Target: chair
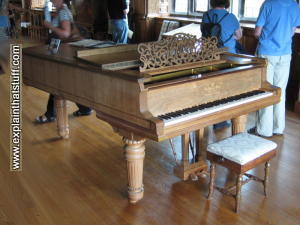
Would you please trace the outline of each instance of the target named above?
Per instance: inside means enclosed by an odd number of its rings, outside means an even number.
[[[253,135],[246,133],[241,133],[215,143],[209,144],[207,148],[207,159],[211,162],[210,171],[210,179],[208,199],[210,200],[213,194],[214,188],[218,189],[222,193],[231,196],[235,198],[235,212],[238,212],[240,204],[241,190],[242,185],[247,183],[251,180],[257,181],[262,183],[264,187],[264,194],[267,195],[267,187],[269,171],[270,161],[276,154],[276,150],[277,144],[269,140]],[[216,163],[237,173],[236,185],[226,188],[214,187],[216,172]],[[264,180],[245,172],[251,169],[262,163],[265,163],[265,171]],[[244,174],[248,178],[244,180],[243,179]]]
[[[47,39],[49,30],[43,25],[44,17],[43,11],[31,10],[29,12],[29,19],[30,25],[28,28],[28,34],[31,39],[33,39],[43,41]]]
[[[160,32],[158,39],[159,40],[163,39],[162,38],[162,35],[165,33],[178,28],[180,25],[181,24],[177,21],[163,20],[163,21]]]

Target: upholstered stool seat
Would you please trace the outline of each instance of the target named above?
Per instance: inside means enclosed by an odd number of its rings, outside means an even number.
[[[207,148],[207,159],[211,161],[210,178],[210,185],[208,197],[210,199],[212,196],[214,187],[215,171],[215,165],[219,164],[237,173],[238,175],[236,185],[228,188],[216,188],[223,193],[233,196],[236,200],[235,211],[238,212],[240,198],[241,186],[251,180],[259,181],[259,182],[263,183],[265,195],[266,193],[269,169],[269,163],[270,159],[276,155],[276,150],[277,144],[269,140],[253,135],[246,133],[241,133],[215,143],[209,144]],[[244,173],[255,167],[261,163],[265,163],[265,176],[263,180],[253,175]],[[249,179],[243,180],[243,175],[244,175]],[[231,192],[235,190],[235,194]]]

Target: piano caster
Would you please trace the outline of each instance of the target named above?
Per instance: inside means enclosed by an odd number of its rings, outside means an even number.
[[[191,180],[194,181],[198,181],[198,176],[195,174],[191,174],[190,177]]]
[[[203,179],[204,179],[208,178],[209,174],[210,173],[206,170],[203,170],[205,171],[202,171],[198,173],[197,172],[197,176]]]
[[[200,179],[204,179],[208,178],[209,174],[207,170],[203,169],[205,170],[198,171],[194,173],[190,174],[190,179],[193,181],[198,181]]]
[[[128,186],[128,190],[129,202],[133,204],[137,203],[138,201],[142,199],[144,194],[144,190],[143,186],[141,187],[136,190],[131,190],[130,186],[129,188]]]
[[[68,128],[66,129],[60,130],[59,128],[58,132],[59,136],[63,139],[68,139],[69,137],[69,129]]]

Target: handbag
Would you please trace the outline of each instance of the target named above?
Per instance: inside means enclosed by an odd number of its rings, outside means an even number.
[[[71,24],[71,34],[69,38],[68,39],[72,40],[70,41],[75,41],[82,40],[83,38],[77,26],[73,21]]]

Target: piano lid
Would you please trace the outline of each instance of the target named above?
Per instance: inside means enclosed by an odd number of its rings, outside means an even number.
[[[100,67],[101,70],[118,70],[137,67],[140,65],[139,56],[137,49],[137,44],[130,44],[128,45],[118,45],[110,47],[96,48],[98,49],[78,50],[76,53],[76,58],[80,59],[80,60],[93,65]]]

